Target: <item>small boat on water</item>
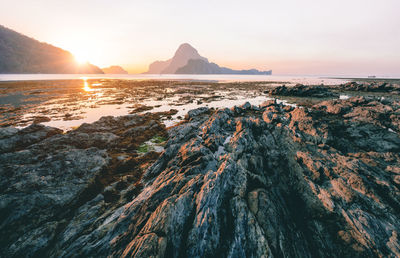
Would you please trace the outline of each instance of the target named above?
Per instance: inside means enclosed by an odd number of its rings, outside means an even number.
[[[367,77],[372,79],[377,77],[374,75],[370,75],[372,76],[369,76]]]

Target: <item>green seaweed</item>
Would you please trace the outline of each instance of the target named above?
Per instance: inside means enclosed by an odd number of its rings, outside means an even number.
[[[137,150],[139,153],[147,153],[149,150],[149,146],[147,144],[143,144],[139,146]]]
[[[150,141],[153,143],[162,143],[166,141],[167,139],[164,137],[156,135],[156,136],[153,137]]]

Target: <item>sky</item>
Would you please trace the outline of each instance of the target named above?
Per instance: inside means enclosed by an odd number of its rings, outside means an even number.
[[[70,51],[80,60],[86,60],[101,67],[119,64],[132,73],[138,73],[146,71],[150,63],[156,60],[165,60],[171,58],[180,44],[187,42],[197,49],[201,55],[220,65],[236,69],[245,69],[254,68],[262,70],[272,69],[275,75],[310,75],[365,76],[369,75],[386,76],[400,76],[400,0],[394,0],[279,0],[249,0],[245,1],[227,0],[214,1],[164,0],[141,1],[131,0],[71,0],[67,1],[55,0],[0,0],[0,24],[41,41],[46,42]]]

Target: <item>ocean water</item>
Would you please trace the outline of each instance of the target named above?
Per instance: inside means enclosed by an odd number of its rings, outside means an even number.
[[[163,112],[168,111],[175,108],[178,112],[169,119],[162,121],[167,127],[172,126],[180,121],[179,117],[184,117],[186,113],[190,110],[201,107],[218,108],[230,108],[234,106],[238,106],[248,102],[253,105],[257,106],[266,101],[274,99],[275,98],[262,96],[250,97],[239,96],[235,99],[223,99],[200,104],[192,103],[181,105],[172,105],[169,103],[171,99],[166,99],[158,101],[154,100],[143,101],[141,104],[148,106],[158,106],[150,111],[144,111],[136,114],[143,114],[147,112]],[[103,116],[120,116],[129,114],[129,104],[126,103],[118,105],[104,105],[94,108],[89,108],[81,109],[82,116],[81,118],[67,121],[61,120],[53,120],[42,123],[45,125],[55,127],[66,130],[79,126],[83,123],[92,123],[98,120]],[[295,104],[291,104],[284,100],[277,99],[277,103],[282,103],[286,105],[296,106]],[[39,115],[34,113],[30,113],[25,116],[25,118],[32,116]]]
[[[38,116],[45,116],[52,119],[42,124],[66,130],[76,127],[84,123],[91,123],[99,119],[103,116],[119,116],[129,114],[135,104],[153,107],[150,111],[140,112],[163,112],[174,108],[178,112],[170,118],[163,121],[166,126],[172,126],[181,120],[189,110],[200,107],[221,108],[229,108],[249,102],[253,105],[258,105],[272,98],[260,93],[257,87],[250,87],[245,89],[235,88],[213,88],[212,92],[207,91],[207,86],[203,92],[204,85],[181,86],[170,88],[161,84],[161,88],[165,87],[165,91],[171,93],[170,97],[165,97],[163,91],[149,95],[142,93],[143,96],[131,94],[129,88],[118,88],[118,83],[114,85],[110,82],[100,80],[91,82],[90,79],[153,80],[171,80],[224,82],[265,81],[268,85],[293,85],[298,83],[310,85],[317,85],[321,84],[330,85],[345,83],[348,79],[340,79],[312,76],[277,76],[255,75],[161,75],[142,74],[128,75],[58,74],[0,74],[0,81],[4,82],[11,81],[25,81],[22,85],[29,85],[29,81],[39,81],[54,80],[55,96],[37,105],[30,107],[30,103],[26,102],[27,106],[20,120],[22,127],[28,125],[25,121],[31,121]],[[11,92],[9,96],[0,96],[0,107],[7,109],[13,101],[6,98],[28,97],[29,101],[35,101],[49,91],[52,95],[51,86],[44,89],[36,89],[31,92],[24,87],[18,92]],[[65,92],[59,89],[63,82],[58,80],[78,80],[76,86]],[[210,101],[205,101],[201,98],[201,97],[220,96]],[[63,119],[66,113],[73,114],[73,119]],[[283,99],[276,99],[287,105],[294,105]],[[122,103],[116,104],[112,102],[122,98]],[[343,95],[339,98],[346,98],[349,96]],[[138,92],[144,89],[137,87]],[[184,100],[188,98],[193,101]]]
[[[197,75],[187,74],[183,75],[177,74],[0,74],[0,81],[16,81],[39,80],[59,80],[80,79],[84,78],[91,79],[114,79],[137,80],[193,80],[202,81],[225,82],[263,81],[288,83],[293,84],[299,83],[309,85],[318,85],[322,83],[326,85],[332,85],[339,84],[349,81],[346,79],[331,78],[323,76],[299,76],[255,75],[221,75],[217,74],[207,75]]]

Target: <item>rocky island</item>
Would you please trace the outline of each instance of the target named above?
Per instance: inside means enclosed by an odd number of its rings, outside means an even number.
[[[163,118],[174,114],[174,110],[114,117],[104,117],[93,123],[86,123],[68,132],[36,123],[20,130],[14,127],[0,127],[0,212],[2,220],[0,227],[0,253],[2,257],[36,256],[41,257],[128,257],[268,257],[396,257],[400,255],[399,231],[400,227],[400,102],[396,99],[370,95],[343,99],[322,97],[318,102],[308,106],[288,105],[273,99],[256,106],[250,104],[218,109],[202,107],[189,111],[180,123],[168,128],[161,122]],[[301,94],[309,88],[298,85],[292,90],[278,90],[273,94]],[[314,91],[327,93],[333,89]]]
[[[185,43],[180,45],[176,51],[174,56],[170,59],[165,61],[157,61],[150,64],[149,69],[146,73],[149,74],[237,74],[260,75],[271,75],[273,70],[264,71],[260,71],[255,69],[245,70],[235,70],[225,67],[221,67],[214,63],[208,61],[208,59],[200,55],[197,50],[187,43]]]
[[[106,74],[127,74],[129,73],[120,66],[111,66],[109,67],[102,68],[102,71]]]

